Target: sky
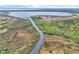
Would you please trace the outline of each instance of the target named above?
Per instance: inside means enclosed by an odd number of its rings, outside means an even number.
[[[0,5],[0,9],[11,9],[9,8],[14,9],[18,8],[22,9],[25,8],[23,9],[28,8],[79,8],[79,6],[75,5],[76,6],[72,5]]]
[[[28,5],[30,5],[29,7],[35,8],[41,8],[39,7],[44,8],[79,8],[79,0],[0,0],[0,5],[1,5],[26,5],[28,6],[24,6],[27,7],[29,6]],[[3,7],[2,8],[6,6],[1,6],[0,7],[0,8]],[[46,6],[43,6],[44,5]],[[15,6],[13,6],[13,7],[14,7]],[[23,6],[21,6],[21,7],[22,7]]]
[[[0,0],[0,5],[79,5],[79,0]]]

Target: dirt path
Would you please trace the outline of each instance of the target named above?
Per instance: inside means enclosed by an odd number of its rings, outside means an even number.
[[[49,53],[56,54],[68,54],[79,53],[79,48],[75,43],[74,44],[72,40],[64,38],[65,37],[62,37],[54,35],[45,35],[45,45],[44,46],[40,51],[41,54],[51,54]]]

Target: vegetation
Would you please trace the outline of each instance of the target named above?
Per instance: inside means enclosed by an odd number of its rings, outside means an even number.
[[[5,25],[6,25],[6,21],[0,20],[0,34],[7,32],[8,29],[7,29]]]
[[[79,43],[79,18],[75,18],[75,19],[66,20],[56,21],[46,21],[42,19],[38,20],[40,19],[34,19],[35,22],[38,27],[42,30],[43,30],[44,33],[58,35],[63,36],[67,38],[69,38],[73,40],[78,43]]]

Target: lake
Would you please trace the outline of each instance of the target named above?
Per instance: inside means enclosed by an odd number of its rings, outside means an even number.
[[[29,16],[42,15],[46,15],[59,16],[71,16],[72,14],[71,13],[63,12],[10,12],[9,15],[18,17],[23,18],[27,17],[25,16]]]

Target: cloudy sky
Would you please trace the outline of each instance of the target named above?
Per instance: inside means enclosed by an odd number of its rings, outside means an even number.
[[[19,5],[79,5],[79,0],[0,0],[0,5],[7,5],[5,4],[10,5],[16,5],[14,4]]]

